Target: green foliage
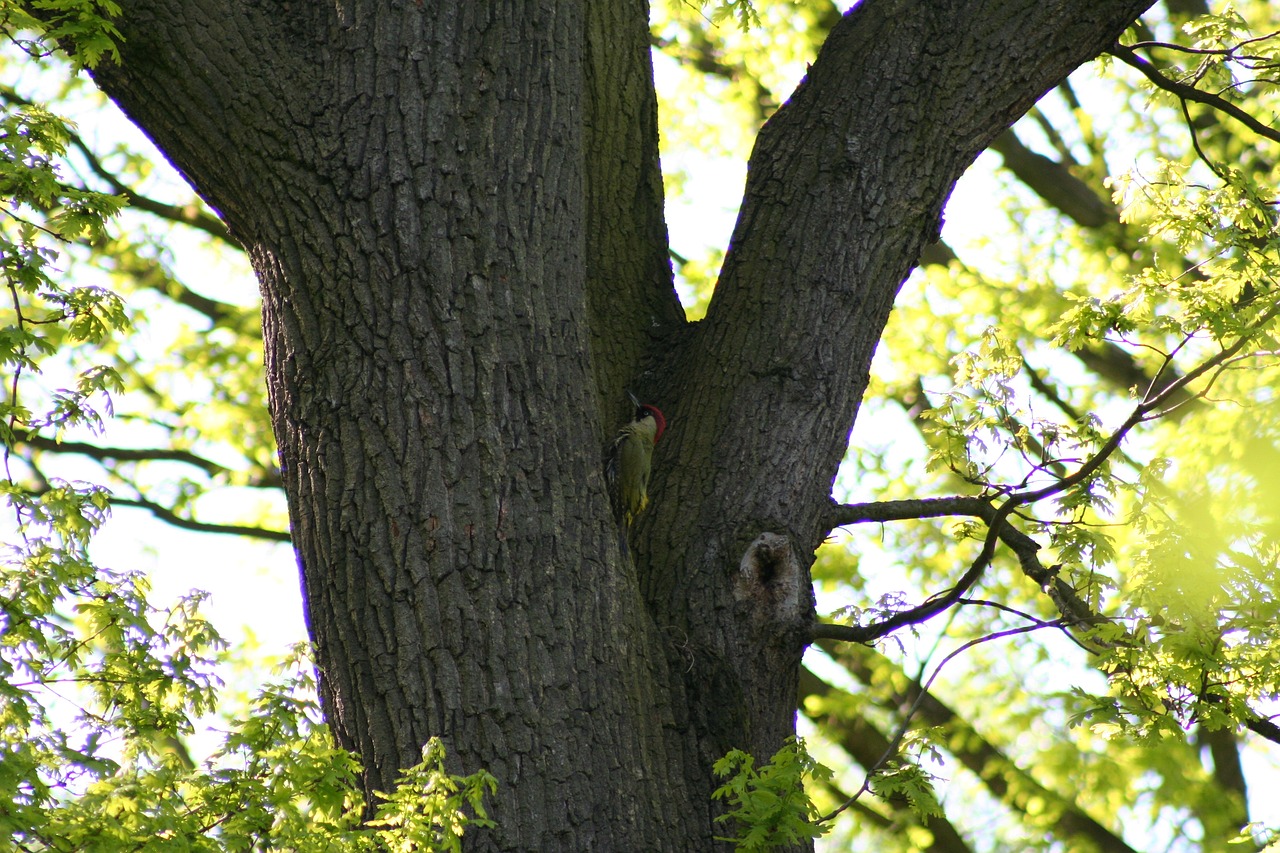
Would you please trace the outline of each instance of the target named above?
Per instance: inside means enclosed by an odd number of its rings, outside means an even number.
[[[855,502],[963,493],[999,503],[1009,495],[1042,493],[1010,517],[1040,547],[1036,558],[1104,620],[1073,631],[1090,652],[1038,632],[1004,655],[978,647],[947,665],[933,689],[975,726],[965,738],[937,742],[947,781],[931,780],[912,755],[844,771],[843,787],[873,784],[875,817],[835,828],[852,848],[911,849],[908,809],[930,814],[928,791],[939,786],[1005,817],[978,846],[1030,849],[1082,846],[1055,817],[1073,809],[1107,825],[1159,828],[1174,849],[1216,849],[1238,834],[1245,811],[1204,745],[1216,736],[1265,764],[1267,751],[1242,731],[1242,721],[1271,713],[1276,699],[1280,480],[1274,405],[1280,381],[1275,313],[1280,256],[1274,205],[1280,147],[1217,111],[1191,103],[1189,128],[1179,103],[1122,64],[1103,60],[1051,95],[1014,130],[1027,147],[1061,165],[1074,190],[1094,193],[1108,214],[1102,224],[1083,224],[1029,187],[1055,173],[1028,174],[988,153],[976,166],[984,181],[977,201],[958,188],[943,236],[960,258],[920,268],[904,286],[884,337],[836,492]],[[796,3],[787,22],[773,18],[782,4],[756,4],[759,17],[746,37],[672,5],[659,10],[653,26],[661,54],[679,68],[661,102],[666,165],[682,170],[667,188],[679,204],[710,161],[745,158],[755,131],[797,81],[834,18],[816,4]],[[819,601],[840,621],[870,625],[952,587],[989,532],[981,518],[897,522],[850,530],[818,553]],[[1280,48],[1273,5],[1250,1],[1189,21],[1159,6],[1126,40],[1185,44],[1198,54],[1155,48],[1143,52],[1170,76],[1222,96],[1267,124],[1279,105],[1268,71]],[[1001,546],[971,594],[1010,610],[962,606],[943,625],[919,624],[885,639],[900,660],[897,679],[963,640],[1062,616],[1052,599]],[[809,739],[832,766],[851,765],[857,751],[838,719],[891,735],[906,725],[908,743],[922,711],[906,721],[903,698],[867,705],[880,688],[844,659],[822,679],[856,691],[843,706],[827,694],[804,703],[816,729]],[[711,297],[718,255],[681,265],[695,318]],[[1009,760],[996,763],[974,744],[1004,749]],[[1264,842],[1268,831],[1255,825],[1248,838]],[[966,830],[966,814],[947,815]]]
[[[120,36],[111,19],[120,13],[120,6],[111,0],[33,0],[26,2],[5,1],[0,3],[0,25],[7,31],[25,34],[14,41],[34,58],[40,58],[60,48],[76,69],[84,67],[92,68],[105,57],[119,59],[117,43]]]
[[[820,837],[829,829],[818,822],[819,812],[805,792],[805,780],[821,781],[831,778],[831,771],[810,756],[800,738],[790,738],[774,755],[768,764],[757,770],[754,757],[740,750],[732,750],[714,765],[715,774],[728,780],[713,792],[713,798],[726,802],[726,812],[716,818],[716,822],[732,822],[737,834],[719,839],[732,842],[738,851],[764,851]]]
[[[226,487],[258,489],[254,499],[238,501],[244,515],[236,528],[281,538],[283,507],[262,386],[262,349],[257,308],[209,299],[183,283],[171,267],[170,235],[139,222],[137,210],[121,212],[125,195],[151,178],[154,158],[138,152],[114,152],[104,159],[88,150],[75,125],[0,84],[0,189],[10,201],[0,218],[0,272],[4,272],[7,309],[0,324],[0,365],[10,379],[0,402],[0,437],[8,450],[9,476],[38,492],[47,476],[43,460],[58,458],[51,446],[71,436],[78,449],[104,427],[103,414],[117,413],[124,420],[164,436],[164,449],[132,451],[126,464],[90,453],[104,464],[94,479],[111,489],[115,502],[127,501],[198,524],[201,498]],[[197,207],[151,204],[224,243],[225,231],[215,218]],[[102,99],[71,82],[64,92],[69,101]],[[82,177],[84,172],[109,174],[106,193]],[[162,497],[153,500],[152,491],[162,478],[179,482]],[[12,73],[22,65],[0,56],[0,69]],[[120,228],[107,228],[113,216],[120,220]]]
[[[1237,749],[1265,763],[1269,747],[1243,730],[1241,722],[1271,715],[1277,696],[1277,562],[1280,538],[1274,404],[1277,385],[1276,144],[1193,104],[1198,153],[1175,100],[1149,94],[1145,81],[1112,63],[1107,79],[1084,79],[1046,99],[1043,111],[1014,128],[1021,138],[1103,192],[1102,178],[1117,204],[1115,224],[1083,227],[1006,176],[1008,235],[996,234],[1003,217],[988,207],[983,232],[1000,250],[950,229],[943,234],[964,260],[922,269],[904,287],[882,347],[853,447],[862,450],[877,437],[861,430],[869,412],[894,432],[869,478],[849,478],[853,500],[960,493],[992,499],[1045,491],[1011,517],[1040,547],[1037,558],[1107,621],[1073,631],[1090,652],[1036,636],[1007,658],[974,651],[944,667],[934,690],[980,729],[980,740],[1014,755],[1009,772],[994,774],[973,741],[941,742],[948,797],[991,797],[993,813],[1009,814],[996,847],[1043,849],[1076,843],[1033,832],[1050,799],[1000,793],[1030,772],[1106,826],[1143,824],[1171,834],[1174,849],[1217,849],[1238,833],[1246,811],[1219,759]],[[896,523],[851,536],[847,583],[838,585],[840,552],[820,556],[824,588],[857,595],[832,607],[863,612],[877,599],[911,605],[953,585],[989,531],[982,519]],[[1271,62],[1277,49],[1273,8],[1241,3],[1221,16],[1196,20],[1181,32],[1154,15],[1141,39],[1183,43],[1221,55],[1150,50],[1176,80],[1196,80],[1266,121],[1275,109],[1275,87],[1241,61]],[[1045,621],[1062,616],[1051,598],[1000,550],[971,595]],[[1020,617],[965,607],[939,626],[915,626],[922,638],[899,653],[905,670],[925,665],[937,649],[1020,624]],[[921,712],[904,722],[900,703],[856,717],[888,733],[921,725]],[[835,750],[845,743],[823,704],[811,717]],[[886,821],[903,815],[892,790],[876,787]],[[880,768],[865,767],[845,784],[881,778]],[[882,849],[909,849],[906,841],[876,834]],[[1080,686],[1074,693],[1053,688],[1049,672]],[[923,427],[915,441],[903,408]],[[1265,840],[1269,832],[1255,825],[1249,841]],[[1210,756],[1209,741],[1231,745]],[[1103,103],[1125,105],[1109,117]],[[966,816],[947,809],[954,825]]]
[[[447,851],[461,853],[463,833],[468,826],[492,827],[483,803],[485,795],[497,793],[497,780],[483,769],[465,777],[449,775],[444,769],[445,751],[439,739],[433,737],[423,749],[423,762],[405,770],[395,793],[381,795],[386,801],[378,805],[377,817],[368,823],[373,827],[387,827],[374,832],[381,843],[393,853],[410,853],[415,850]]]
[[[164,608],[151,603],[149,580],[141,573],[96,565],[89,548],[118,496],[99,485],[47,475],[39,447],[55,454],[63,439],[92,437],[105,429],[122,395],[136,420],[167,423],[175,445],[156,456],[189,460],[225,483],[272,482],[273,458],[262,404],[260,338],[253,312],[198,299],[177,281],[149,245],[112,234],[110,220],[121,215],[123,197],[77,184],[69,154],[81,143],[73,124],[4,90],[5,110],[0,117],[0,262],[6,306],[0,313],[0,367],[5,378],[0,405],[5,529],[13,534],[0,559],[0,846],[29,850],[457,850],[464,828],[489,825],[481,798],[494,784],[483,770],[466,778],[445,774],[443,749],[435,741],[378,810],[381,828],[364,826],[356,757],[336,747],[321,720],[310,663],[300,648],[283,662],[284,679],[266,684],[240,709],[218,692],[228,646],[199,612],[204,593],[195,592]],[[45,55],[53,42],[75,50],[75,61],[90,65],[113,52],[112,4],[45,2],[30,6],[42,25],[7,3],[3,11],[12,38],[30,55]],[[217,327],[197,335],[186,324],[164,323],[179,334],[172,363],[149,363],[133,341],[149,325],[141,304],[150,291],[208,310]],[[226,471],[188,452],[193,443],[220,435],[235,435],[259,470]],[[188,741],[215,711],[228,718],[219,744],[203,762],[192,758]],[[145,159],[131,154],[119,174],[142,176],[150,168]],[[177,492],[191,503],[209,486],[209,481],[190,481]],[[138,473],[117,467],[112,480],[131,487]]]
[[[875,794],[885,799],[904,798],[915,815],[921,818],[944,816],[944,812],[933,788],[933,783],[938,778],[926,772],[917,760],[891,761],[871,776],[871,788]]]
[[[710,19],[712,24],[717,25],[729,20],[733,21],[743,32],[748,31],[751,27],[761,25],[760,16],[752,0],[722,0],[712,4]]]
[[[927,823],[945,818],[979,849],[1084,849],[1063,815],[1159,837],[1171,850],[1220,849],[1233,838],[1260,846],[1280,831],[1248,818],[1206,744],[1222,735],[1256,767],[1269,757],[1242,729],[1280,699],[1280,521],[1275,310],[1280,269],[1274,200],[1280,145],[1195,104],[1191,136],[1177,100],[1115,62],[1101,62],[1052,94],[1014,130],[1108,209],[1105,223],[1084,225],[1031,190],[1006,156],[984,155],[979,205],[960,186],[944,237],[960,257],[921,268],[905,285],[883,341],[840,486],[855,501],[960,494],[993,500],[1047,489],[1009,519],[1041,547],[1037,558],[1105,620],[1071,630],[1087,651],[1049,630],[970,649],[947,665],[929,688],[948,708],[913,707],[912,687],[943,653],[973,638],[1062,617],[1054,602],[1002,545],[969,597],[944,617],[891,635],[873,665],[846,651],[822,659],[829,693],[806,698],[810,747],[838,772],[833,777],[796,741],[762,767],[738,751],[716,763],[732,841],[747,850],[804,842],[829,831],[850,849],[917,849],[933,842]],[[0,259],[5,295],[0,320],[0,425],[7,548],[0,574],[0,839],[33,850],[285,850],[461,849],[462,832],[491,826],[483,798],[496,792],[488,774],[450,775],[436,740],[363,826],[355,757],[335,747],[314,698],[314,677],[301,651],[285,662],[283,674],[238,707],[217,682],[227,646],[200,614],[200,594],[158,607],[142,574],[96,565],[89,544],[113,507],[131,501],[196,525],[211,523],[207,498],[234,490],[237,514],[216,519],[253,534],[284,531],[278,474],[262,390],[262,344],[255,300],[186,282],[175,251],[229,259],[220,286],[249,273],[219,224],[182,186],[158,180],[160,157],[131,145],[89,150],[62,105],[103,106],[75,82],[32,87],[60,101],[56,109],[21,97],[22,69],[38,58],[60,76],[115,57],[114,5],[83,0],[0,3],[4,27],[22,62],[0,57]],[[668,197],[681,204],[729,160],[740,170],[758,129],[802,76],[840,11],[828,2],[734,3],[653,5]],[[953,586],[989,532],[981,518],[902,521],[848,534],[820,553],[815,573],[824,605],[869,625]],[[1244,2],[1190,22],[1154,14],[1140,36],[1216,53],[1151,50],[1170,75],[1218,93],[1266,122],[1280,107],[1264,72],[1280,45],[1272,4]],[[691,318],[711,299],[724,247],[676,247]],[[112,415],[132,428],[128,447],[91,455]],[[213,711],[227,719],[207,759],[189,751]],[[854,758],[871,733],[900,746],[889,759]],[[834,820],[818,823],[818,802],[835,808],[863,785],[871,792]],[[1125,428],[1130,414],[1184,376],[1187,384]]]
[[[41,650],[37,628],[49,629],[49,621],[22,623],[17,608],[7,606],[3,617],[16,628],[0,659],[5,674],[0,736],[0,803],[0,839],[29,851],[191,850],[402,851],[458,851],[466,828],[490,826],[482,800],[497,784],[484,770],[462,778],[445,773],[443,748],[434,739],[424,750],[424,763],[408,769],[369,824],[361,824],[364,803],[356,785],[359,765],[354,756],[334,746],[327,727],[320,721],[310,663],[301,647],[280,665],[285,678],[268,684],[242,709],[230,709],[221,746],[199,767],[189,759],[181,736],[191,733],[194,716],[211,710],[217,700],[209,653],[222,643],[196,613],[197,600],[185,600],[164,614],[144,604],[145,585],[136,578],[107,578],[95,586],[98,598],[78,622],[85,637],[74,649]],[[58,653],[62,664],[55,669],[43,662]],[[64,644],[72,643],[64,630],[53,634]]]

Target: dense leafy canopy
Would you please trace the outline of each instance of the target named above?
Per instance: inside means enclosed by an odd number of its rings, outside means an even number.
[[[1248,788],[1274,779],[1280,682],[1280,421],[1277,417],[1280,132],[1274,131],[1277,11],[1261,1],[1213,11],[1172,1],[1156,8],[1112,53],[1063,84],[982,157],[953,199],[943,236],[905,286],[884,340],[831,512],[835,535],[814,566],[821,608],[835,613],[807,661],[801,705],[807,748],[786,748],[772,764],[738,752],[723,760],[726,833],[748,849],[819,834],[875,849],[1220,849],[1235,837],[1254,848],[1280,833],[1280,814]],[[201,615],[198,592],[171,605],[149,602],[146,575],[94,564],[89,543],[113,507],[141,507],[165,522],[204,532],[288,541],[263,393],[258,307],[177,269],[176,253],[222,254],[243,279],[244,267],[219,221],[176,183],[153,153],[113,143],[104,105],[76,70],[111,54],[110,3],[40,2],[43,26],[3,2],[7,46],[0,69],[0,264],[5,272],[0,345],[6,547],[0,577],[0,839],[29,849],[288,849],[456,848],[467,825],[485,822],[484,797],[501,796],[485,773],[449,777],[434,743],[372,826],[361,829],[352,758],[334,749],[317,709],[306,653],[289,655],[278,678],[241,703],[220,690],[228,646]],[[840,11],[828,1],[726,3],[713,13],[675,2],[654,8],[653,31],[672,219],[736,200],[707,194],[744,165],[754,134],[799,78]],[[689,229],[674,227],[680,283],[694,317],[707,305],[722,250],[717,234],[684,246]],[[213,711],[226,718],[212,754],[192,755],[186,740]],[[803,776],[811,799],[793,796]]]

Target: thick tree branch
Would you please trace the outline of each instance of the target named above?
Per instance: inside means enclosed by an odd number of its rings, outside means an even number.
[[[353,24],[353,9],[313,3],[291,8],[286,16],[270,5],[213,3],[206,0],[133,0],[125,5],[115,22],[121,34],[119,61],[107,57],[90,70],[95,83],[108,94],[128,117],[142,127],[217,213],[234,243],[251,246],[256,236],[247,229],[263,202],[262,187],[249,177],[244,164],[255,158],[301,175],[303,150],[296,132],[281,132],[280,116],[295,118],[294,131],[304,123],[313,125],[331,96],[332,79],[316,69],[316,33],[339,33]],[[231,151],[246,159],[233,166]],[[226,191],[215,199],[210,191],[214,186]]]
[[[114,270],[121,274],[131,276],[135,286],[154,291],[183,306],[203,315],[212,325],[234,328],[237,332],[256,338],[261,336],[257,326],[257,309],[243,307],[204,296],[170,276],[157,262],[131,255],[127,257],[117,257]]]
[[[586,204],[586,293],[601,444],[611,439],[616,428],[631,414],[627,407],[627,390],[660,406],[667,406],[664,390],[650,370],[656,354],[665,351],[667,340],[685,326],[686,319],[674,287],[664,215],[663,180],[658,157],[657,97],[654,87],[646,4],[641,0],[587,3],[583,133]]]
[[[1267,740],[1280,745],[1280,727],[1270,719],[1258,716],[1245,721],[1245,726],[1251,731]]]
[[[1171,16],[1184,19],[1209,14],[1208,3],[1203,0],[1166,0],[1165,4]]]
[[[1097,228],[1120,221],[1114,205],[1103,199],[1087,184],[1074,175],[1066,166],[1027,148],[1011,128],[1001,135],[991,144],[991,149],[1002,155],[1005,165],[1014,175],[1048,203],[1083,227]]]
[[[1223,728],[1210,730],[1201,725],[1198,734],[1199,741],[1208,747],[1212,760],[1214,778],[1223,791],[1234,794],[1239,805],[1236,824],[1240,825],[1249,822],[1247,784],[1240,757],[1240,740],[1234,728]]]
[[[751,158],[743,203],[712,303],[686,347],[673,349],[672,379],[680,386],[674,415],[685,427],[656,451],[654,492],[662,493],[668,472],[689,470],[681,461],[697,459],[717,482],[685,485],[678,517],[656,512],[646,521],[676,540],[686,525],[742,523],[754,529],[792,530],[801,551],[817,546],[831,479],[866,385],[867,369],[898,289],[926,245],[936,240],[941,208],[955,181],[982,150],[1068,72],[1111,42],[1149,2],[1071,5],[1020,4],[1017,28],[990,21],[980,57],[972,55],[971,23],[978,4],[937,5],[886,0],[856,5],[832,30],[802,84],[762,128]],[[686,498],[703,494],[729,497],[713,508],[691,505]],[[759,471],[773,472],[788,488],[759,488]],[[761,430],[761,411],[789,425],[787,430]],[[920,92],[921,99],[900,99],[894,92]]]
[[[292,539],[288,532],[248,525],[234,525],[203,522],[181,516],[168,507],[145,498],[140,493],[134,498],[126,498],[113,494],[109,495],[110,505],[133,507],[147,510],[159,519],[179,528],[197,532],[236,535],[276,542],[288,542]],[[34,459],[24,457],[23,461],[38,484],[30,490],[34,494],[42,494],[50,489],[50,482]],[[134,491],[138,491],[136,485],[129,484]],[[6,459],[10,448],[6,447]]]
[[[810,635],[812,639],[832,639],[858,643],[866,643],[884,636],[906,625],[922,623],[950,608],[976,583],[993,559],[999,530],[1006,526],[1006,520],[1018,504],[1011,498],[993,510],[988,531],[979,554],[952,587],[929,598],[919,605],[894,614],[880,621],[863,626],[855,626],[826,623],[814,623]]]
[[[59,441],[35,435],[27,435],[21,439],[21,443],[36,449],[56,453],[67,453],[85,455],[99,461],[166,461],[179,462],[194,466],[211,475],[223,473],[227,471],[224,467],[188,451],[161,448],[149,449],[106,447],[81,442],[67,441]]]

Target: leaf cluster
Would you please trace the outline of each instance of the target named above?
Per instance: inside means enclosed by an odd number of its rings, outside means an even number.
[[[111,19],[120,13],[120,6],[111,0],[32,0],[28,2],[5,0],[0,6],[0,26],[13,41],[33,58],[44,58],[57,50],[78,69],[86,67],[92,68],[104,58],[117,59],[120,34]]]
[[[739,852],[764,851],[808,841],[823,835],[829,828],[818,822],[819,812],[804,790],[806,781],[821,781],[831,778],[831,772],[808,754],[802,739],[790,737],[765,766],[756,769],[754,756],[739,750],[732,750],[714,764],[714,772],[727,781],[713,792],[713,799],[725,802],[725,812],[716,818],[717,823],[732,823],[737,834],[718,839],[733,843]]]

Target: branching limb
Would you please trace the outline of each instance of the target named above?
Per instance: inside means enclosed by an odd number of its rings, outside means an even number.
[[[134,507],[147,510],[159,519],[179,528],[198,532],[236,535],[276,542],[288,542],[292,539],[288,532],[248,525],[221,524],[199,521],[182,516],[169,507],[145,498],[136,484],[125,481],[128,486],[138,496],[129,498],[110,493],[109,500],[111,505]],[[52,487],[50,482],[34,459],[22,454],[21,459],[35,483],[26,490],[33,495],[43,494]],[[10,449],[6,447],[6,461]],[[10,474],[8,478],[12,483],[14,478]],[[21,518],[18,526],[22,529]]]
[[[1158,88],[1171,93],[1185,100],[1203,104],[1232,117],[1259,135],[1273,141],[1280,142],[1280,132],[1256,119],[1246,111],[1220,96],[1205,92],[1193,86],[1168,77],[1149,61],[1138,55],[1133,48],[1116,43],[1107,51],[1124,63],[1138,70]]]
[[[1081,601],[1070,586],[1058,580],[1054,569],[1045,569],[1034,556],[1040,546],[1007,524],[1007,520],[1019,506],[1036,503],[1088,481],[1119,448],[1131,430],[1144,421],[1157,419],[1193,382],[1228,363],[1280,313],[1280,302],[1261,313],[1252,326],[1233,343],[1157,391],[1155,384],[1125,420],[1075,472],[1041,488],[1013,492],[997,507],[979,498],[947,498],[884,503],[882,509],[872,509],[876,504],[835,506],[829,518],[832,527],[843,524],[960,514],[981,517],[990,527],[979,555],[951,589],[935,595],[918,605],[870,625],[852,626],[818,623],[813,626],[811,637],[866,643],[907,625],[924,622],[954,605],[976,583],[993,558],[997,541],[1008,539],[1026,573],[1048,590],[1070,624],[1097,622],[1099,618]]]
[[[1260,43],[1280,36],[1280,31],[1277,31],[1243,40],[1231,48],[1194,48],[1189,46],[1154,40],[1146,40],[1134,43],[1128,47],[1132,49],[1160,48],[1195,55],[1216,55],[1239,61],[1255,61],[1258,57],[1240,53],[1241,48],[1247,45]]]
[[[158,518],[178,528],[204,533],[230,534],[277,542],[291,542],[291,537],[288,532],[247,525],[220,524],[198,521],[181,516],[165,506],[143,498],[126,498],[111,496],[112,506],[125,506],[145,509]]]
[[[228,468],[190,451],[166,448],[135,448],[105,447],[82,442],[59,441],[36,435],[29,434],[21,438],[19,443],[44,452],[81,454],[100,462],[149,461],[163,461],[183,463],[198,468],[210,476],[227,475],[233,472]],[[276,488],[281,486],[278,472],[272,472],[253,481],[248,485],[265,488]]]
[[[131,206],[170,221],[190,226],[202,231],[236,249],[242,248],[230,235],[224,223],[215,216],[205,211],[195,204],[185,205],[174,205],[144,196],[125,184],[103,164],[101,160],[84,141],[79,134],[69,130],[69,143],[78,151],[94,174],[107,183],[113,194],[124,196]],[[35,106],[33,102],[7,87],[0,87],[0,101],[23,107]]]
[[[994,556],[998,534],[1017,504],[1012,500],[1007,500],[997,509],[993,509],[988,532],[979,555],[953,587],[946,591],[936,594],[917,606],[890,616],[879,622],[864,626],[850,626],[825,623],[818,623],[813,626],[811,636],[815,639],[823,638],[863,643],[872,641],[907,625],[921,623],[950,608],[977,582]]]
[[[1246,720],[1245,725],[1249,730],[1274,743],[1280,744],[1280,725],[1278,725],[1268,718],[1264,718],[1259,716]]]
[[[1003,543],[1014,552],[1024,573],[1045,591],[1055,603],[1067,624],[1093,624],[1104,620],[1076,592],[1072,586],[1058,576],[1058,566],[1044,567],[1037,555],[1041,545],[1007,521],[1007,513],[997,521],[1000,510],[984,498],[969,496],[949,497],[856,504],[833,504],[828,519],[829,527],[834,527],[860,523],[955,516],[967,516],[982,519]],[[958,601],[972,585],[986,565],[981,554],[960,582],[948,592],[934,596],[920,605],[868,626],[849,626],[821,623],[813,627],[813,637],[868,643],[904,625],[924,621]]]

